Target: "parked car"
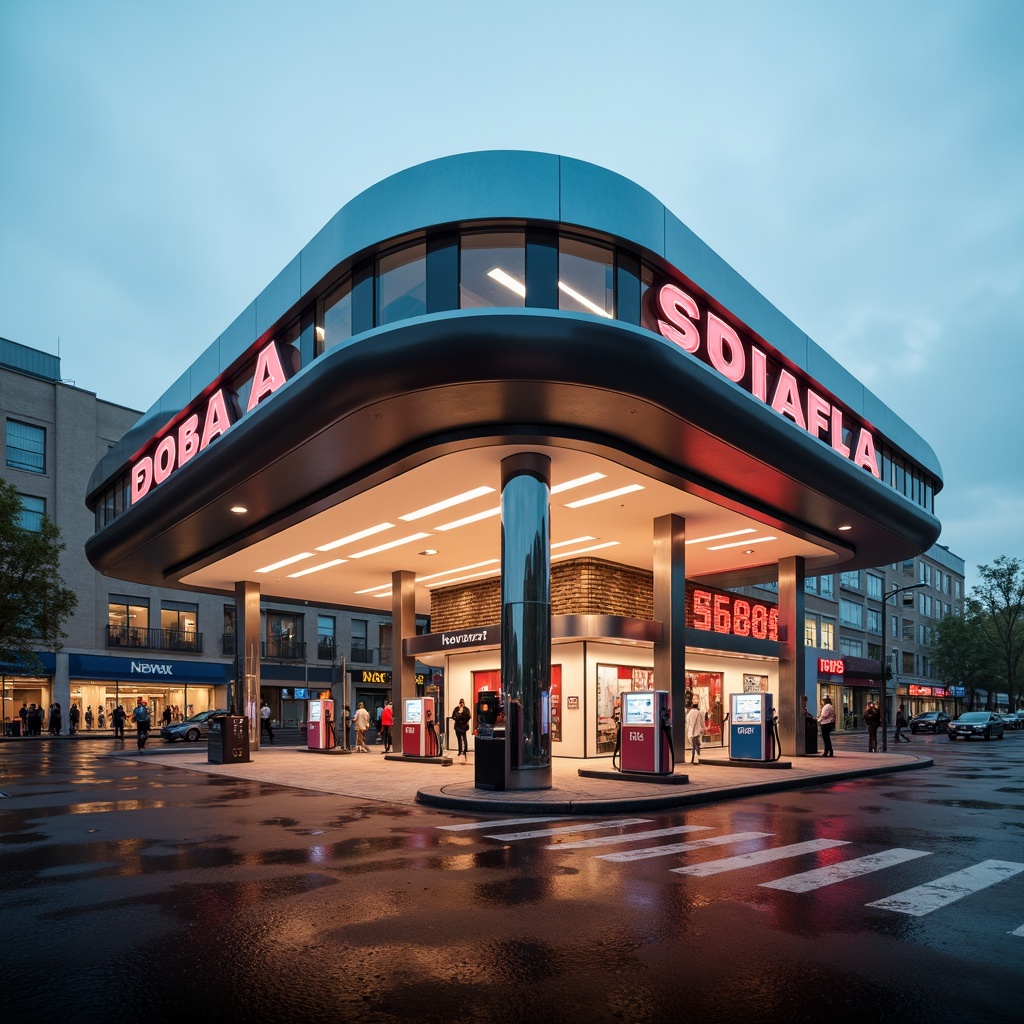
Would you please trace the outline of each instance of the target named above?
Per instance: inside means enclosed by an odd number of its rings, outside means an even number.
[[[1014,730],[1020,729],[1022,724],[1021,720],[1015,712],[1011,713],[1000,713],[1000,716],[1003,720],[1007,729]]]
[[[949,723],[947,727],[947,735],[951,741],[959,737],[967,739],[978,736],[987,741],[992,737],[999,739],[1003,738],[1006,726],[1000,715],[994,712],[984,711],[965,712],[956,720]]]
[[[910,720],[910,728],[912,733],[925,732],[939,733],[945,731],[948,724],[951,720],[949,715],[942,711],[929,711],[917,714]]]
[[[168,724],[162,727],[160,733],[162,739],[172,742],[181,739],[190,742],[195,742],[208,735],[210,721],[214,719],[228,715],[229,711],[217,709],[200,712],[181,722]]]

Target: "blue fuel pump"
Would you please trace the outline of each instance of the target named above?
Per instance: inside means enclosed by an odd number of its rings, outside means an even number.
[[[781,754],[772,695],[768,693],[731,694],[729,749],[730,760],[769,761],[778,760]]]

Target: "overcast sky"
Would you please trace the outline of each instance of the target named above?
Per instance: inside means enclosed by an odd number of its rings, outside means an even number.
[[[143,3],[120,0],[4,0],[0,5],[0,336],[61,356],[63,377],[109,401],[146,410],[346,201],[388,174],[435,157],[482,149],[529,149],[563,154],[606,166],[650,190],[744,277],[918,431],[937,452],[946,484],[936,503],[944,543],[973,569],[1003,554],[1024,558],[1024,70],[1024,2],[1017,0],[807,2],[652,0],[634,5],[598,0],[522,0],[512,5],[438,0]]]

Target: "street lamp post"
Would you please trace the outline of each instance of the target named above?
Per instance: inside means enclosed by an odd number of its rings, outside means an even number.
[[[923,587],[927,585],[921,582],[895,589],[883,597],[883,620],[880,671],[881,694],[880,699],[880,724],[882,735],[882,751],[887,753],[887,719],[886,708],[888,691],[887,686],[889,669],[886,659],[887,624],[885,620],[887,606],[890,599],[905,592]]]

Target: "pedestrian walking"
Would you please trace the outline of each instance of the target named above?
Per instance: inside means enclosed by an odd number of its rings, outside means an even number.
[[[894,726],[894,743],[902,741],[909,743],[910,741],[907,737],[902,735],[902,729],[906,728],[908,724],[903,704],[900,704],[896,714]]]
[[[150,718],[149,711],[142,697],[137,697],[137,704],[132,713],[132,718],[136,726],[137,732],[137,745],[139,750],[143,749],[148,738],[150,727]]]
[[[817,721],[821,728],[823,747],[822,757],[834,757],[834,752],[831,739],[831,735],[836,723],[836,713],[830,697],[826,695],[822,697],[821,706]]]
[[[115,739],[124,739],[124,729],[127,716],[125,711],[122,705],[118,705],[111,713],[111,722]]]
[[[691,748],[691,764],[698,764],[701,750],[701,735],[704,723],[704,717],[700,711],[698,701],[694,699],[686,716],[685,725],[685,736],[689,740]]]
[[[868,752],[877,752],[878,746],[878,729],[881,719],[880,711],[878,705],[870,699],[864,710],[864,721],[868,731]]]
[[[274,744],[274,735],[271,721],[272,711],[267,701],[263,699],[260,714],[260,726],[261,738],[265,731],[268,735],[270,744]]]
[[[466,707],[464,699],[460,699],[458,706],[453,712],[452,717],[457,743],[457,754],[462,757],[464,763],[467,763],[468,749],[468,733],[472,718],[470,710]]]
[[[385,754],[391,752],[392,748],[393,705],[389,698],[386,702],[381,715],[381,731]]]
[[[170,725],[173,718],[172,706],[166,705],[161,716],[164,725]]]
[[[356,752],[370,752],[365,740],[365,735],[370,723],[370,717],[362,702],[359,702],[355,713],[353,717],[353,724],[355,729],[356,741]]]

